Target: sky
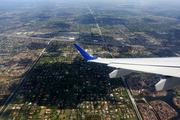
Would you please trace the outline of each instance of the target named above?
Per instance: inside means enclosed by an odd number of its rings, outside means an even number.
[[[0,4],[5,2],[6,3],[20,3],[18,2],[23,3],[47,3],[47,2],[54,3],[67,2],[65,3],[70,2],[87,2],[85,1],[93,3],[100,2],[124,2],[130,4],[136,4],[140,3],[146,5],[155,3],[159,3],[161,6],[161,4],[164,5],[164,4],[167,5],[174,5],[179,6],[180,4],[180,0],[0,0]]]
[[[51,1],[55,2],[66,1],[85,1],[92,2],[90,1],[95,2],[95,1],[102,2],[108,2],[106,1],[110,2],[119,1],[125,1],[123,2],[127,1],[130,2],[128,1],[139,2],[152,2],[157,1],[155,2],[160,2],[167,3],[165,2],[172,3],[180,3],[180,0],[0,0],[0,1],[7,2],[47,2]]]

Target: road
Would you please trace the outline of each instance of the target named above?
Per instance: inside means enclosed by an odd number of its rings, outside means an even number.
[[[105,42],[104,38],[101,31],[98,23],[97,22],[96,18],[93,14],[91,10],[87,4],[87,6],[88,8],[94,19],[95,19],[96,25],[98,29],[100,35],[103,42],[103,44],[106,48],[106,49],[112,57],[113,58],[115,57],[111,54],[113,53],[110,53],[108,48],[107,45],[106,43],[105,45],[106,41]]]
[[[158,119],[160,119],[158,113],[156,111],[146,100],[144,97],[142,99],[147,105],[149,105],[149,107],[156,114],[156,117],[158,117]],[[148,113],[149,114],[149,113]],[[150,115],[149,116],[150,116]]]
[[[137,116],[139,120],[143,120],[140,113],[138,109],[135,101],[131,94],[129,89],[127,85],[125,79],[124,81],[124,77],[121,77],[123,82],[125,86],[125,88],[127,92],[132,104]]]
[[[95,19],[96,25],[98,29],[98,30],[103,42],[105,43],[105,41],[101,31],[98,24],[96,19],[88,5],[87,6],[88,8],[94,19]]]
[[[180,57],[180,55],[179,54],[174,52],[174,51],[169,48],[166,49],[168,49],[178,57]]]
[[[18,38],[31,39],[43,40],[48,41],[51,39],[53,38],[49,38],[33,37],[24,36],[16,35],[10,35],[0,34],[0,37],[4,37],[13,38]],[[68,41],[72,42],[76,40],[73,39],[65,39],[61,38],[61,39],[54,38],[52,39],[56,41]]]
[[[43,55],[44,51],[46,51],[50,44],[52,40],[53,40],[55,39],[51,39],[48,43],[48,45],[46,47],[41,53],[37,59],[34,63],[29,69],[24,76],[19,82],[19,83],[15,89],[10,95],[4,104],[0,109],[0,120],[8,108],[9,105],[14,99],[17,95],[19,91],[26,81],[28,77],[32,72],[35,66],[41,58]]]
[[[107,45],[116,46],[126,46],[133,47],[146,48],[146,46],[144,47],[145,46],[135,45],[121,44],[112,43],[106,42],[107,43],[94,42],[81,41],[77,41],[75,42],[81,43],[85,43],[94,44],[101,45],[105,44],[107,47]],[[156,47],[160,49],[162,48]]]

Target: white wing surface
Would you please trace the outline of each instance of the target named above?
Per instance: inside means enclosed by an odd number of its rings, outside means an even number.
[[[88,61],[94,62],[108,64],[108,66],[118,68],[126,69],[134,71],[146,72],[150,73],[159,74],[166,76],[180,77],[180,58],[178,57],[171,57],[169,58],[127,58],[115,58],[110,59],[100,58],[94,60],[90,60]]]

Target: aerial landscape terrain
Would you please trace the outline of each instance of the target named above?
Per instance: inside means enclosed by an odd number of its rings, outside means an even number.
[[[149,1],[117,0],[113,1],[109,0],[102,1],[98,0],[54,0],[50,1],[36,0],[29,1],[19,0],[15,1],[9,0],[2,0],[0,3],[0,120],[171,120],[176,120],[180,119],[180,87],[176,87],[165,91],[156,91],[155,84],[159,82],[163,75],[147,73],[135,71],[122,77],[109,79],[109,73],[116,69],[105,64],[100,64],[86,61],[73,44],[75,43],[82,47],[85,51],[94,56],[104,58],[147,58],[170,57],[180,57],[180,2],[176,1],[161,1],[147,0]]]

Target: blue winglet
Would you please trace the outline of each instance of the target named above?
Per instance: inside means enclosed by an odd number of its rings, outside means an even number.
[[[98,58],[96,57],[95,57],[89,54],[80,47],[79,45],[75,44],[74,45],[80,52],[87,61],[89,60],[93,60]]]

